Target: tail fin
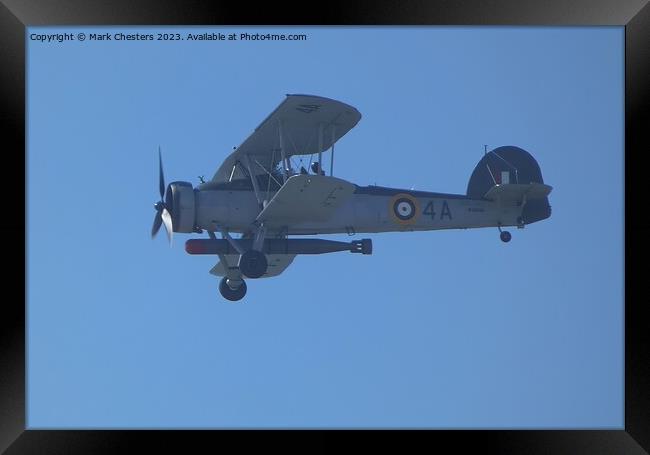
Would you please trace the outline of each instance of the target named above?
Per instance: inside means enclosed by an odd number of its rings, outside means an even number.
[[[479,162],[475,168],[470,178],[467,189],[467,196],[476,199],[483,199],[490,189],[496,185],[511,184],[517,184],[526,185],[532,183],[544,183],[539,165],[530,153],[516,146],[503,146],[495,149],[486,154]],[[522,212],[522,218],[526,224],[545,219],[552,213],[547,196],[540,198],[532,198],[527,201]]]

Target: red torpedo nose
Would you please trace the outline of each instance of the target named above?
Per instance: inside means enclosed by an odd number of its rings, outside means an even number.
[[[188,254],[205,254],[207,253],[204,242],[198,241],[195,239],[190,239],[185,242],[185,249]]]

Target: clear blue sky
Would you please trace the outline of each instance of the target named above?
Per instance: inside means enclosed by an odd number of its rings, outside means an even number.
[[[622,27],[548,28],[488,27],[466,28],[320,28],[248,29],[253,32],[307,33],[307,42],[194,42],[134,41],[42,43],[28,40],[28,294],[28,424],[29,428],[139,427],[257,427],[624,428],[623,183],[624,77]],[[552,218],[513,232],[513,241],[503,245],[496,229],[357,235],[374,239],[372,257],[345,253],[300,257],[278,278],[250,281],[243,303],[227,303],[217,292],[218,279],[208,273],[217,258],[185,254],[183,241],[200,235],[176,235],[172,250],[163,235],[149,239],[157,194],[157,147],[162,146],[167,181],[211,177],[223,160],[289,93],[317,94],[350,103],[363,114],[361,122],[338,143],[335,174],[352,182],[462,194],[485,145],[518,145],[536,156],[546,182],[552,186]],[[244,32],[245,28],[66,28],[29,28],[28,33],[71,33]]]

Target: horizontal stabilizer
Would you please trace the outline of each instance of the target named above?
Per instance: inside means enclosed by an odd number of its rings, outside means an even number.
[[[497,201],[502,203],[519,205],[525,201],[545,198],[551,192],[552,187],[548,185],[540,183],[531,183],[527,184],[497,184],[490,188],[484,196],[486,200]]]
[[[289,224],[308,222],[326,221],[354,192],[354,185],[344,180],[329,176],[300,174],[290,177],[275,195],[258,216],[256,220],[264,223],[270,227],[279,227]]]

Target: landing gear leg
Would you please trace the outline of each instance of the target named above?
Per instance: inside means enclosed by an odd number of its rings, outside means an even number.
[[[500,239],[505,243],[509,242],[511,240],[512,236],[509,231],[504,231],[502,230],[500,225],[498,225],[498,227],[500,234]]]
[[[226,299],[230,301],[238,301],[242,299],[246,294],[247,288],[246,284],[244,280],[233,280],[223,277],[219,284],[219,290],[222,296]]]

